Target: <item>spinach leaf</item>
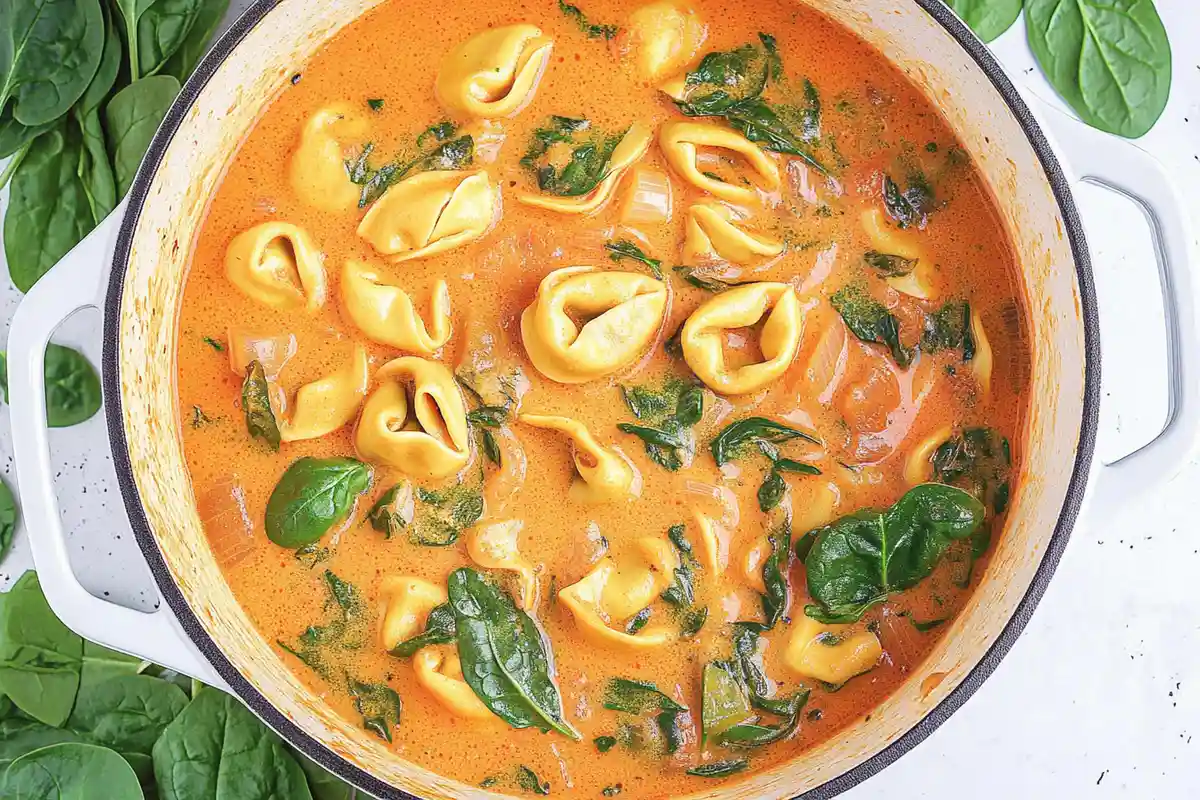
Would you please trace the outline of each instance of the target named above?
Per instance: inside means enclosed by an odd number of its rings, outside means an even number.
[[[521,165],[532,172],[541,190],[557,196],[582,196],[593,190],[607,175],[609,162],[613,152],[625,134],[610,135],[593,129],[590,120],[560,116],[551,116],[546,126],[535,130],[529,148],[520,161]]]
[[[35,750],[13,761],[0,779],[0,796],[8,798],[53,798],[57,800],[85,800],[96,797],[99,786],[106,800],[142,800],[144,795],[135,772],[121,756],[109,749],[89,744],[67,742],[52,745]]]
[[[769,630],[780,620],[788,604],[789,588],[787,580],[791,548],[791,520],[784,520],[768,534],[768,541],[772,549],[770,556],[764,561],[762,574],[766,591],[761,598],[765,621],[764,629]]]
[[[749,417],[730,424],[713,440],[710,446],[716,464],[721,465],[741,457],[749,445],[764,442],[771,444],[783,443],[797,438],[816,444],[820,444],[819,440],[800,430],[763,417]]]
[[[118,196],[124,196],[129,190],[144,156],[156,131],[181,88],[178,79],[170,75],[156,75],[135,81],[114,95],[105,108],[105,123],[117,186]]]
[[[81,639],[58,620],[45,599],[36,574],[31,571],[25,573],[6,594],[0,595],[0,692],[8,697],[25,714],[46,725],[61,726],[69,716],[79,687],[83,647]]]
[[[1026,0],[1026,30],[1030,47],[1048,80],[1086,124],[1128,138],[1139,138],[1151,128],[1165,109],[1171,82],[1171,47],[1166,31],[1152,0]]]
[[[423,504],[408,537],[413,544],[440,547],[453,545],[465,530],[475,524],[482,516],[484,509],[484,501],[479,487],[470,487],[464,484],[459,484],[445,490],[433,491],[417,488],[415,497]]]
[[[969,492],[986,505],[991,512],[997,515],[1006,512],[1009,500],[1012,461],[1009,441],[995,429],[976,427],[966,429],[960,434],[949,439],[938,447],[932,456],[933,478],[937,482],[959,487]]]
[[[883,344],[887,346],[894,360],[902,369],[910,366],[915,355],[915,348],[906,347],[900,340],[899,320],[882,304],[869,295],[863,287],[857,284],[850,284],[837,291],[829,300],[852,333],[863,342]]]
[[[412,521],[414,514],[414,497],[411,485],[405,481],[394,485],[379,498],[367,514],[367,519],[374,530],[385,533],[385,538],[389,539],[405,530]]]
[[[630,635],[634,635],[642,630],[648,623],[652,614],[652,610],[649,605],[639,611],[626,623],[625,632]]]
[[[700,568],[690,541],[686,538],[685,526],[677,524],[668,529],[668,537],[679,555],[679,564],[673,571],[672,583],[661,593],[661,599],[673,607],[680,626],[681,637],[688,638],[695,636],[704,626],[708,617],[708,607],[695,605],[695,573]]]
[[[552,677],[546,641],[531,617],[515,605],[511,597],[470,568],[460,568],[451,574],[448,581],[449,599],[454,611],[458,640],[458,651],[465,680],[491,711],[516,728],[535,727],[544,732],[554,730],[578,741],[582,736],[564,719],[560,695]]]
[[[434,170],[461,170],[473,163],[474,153],[474,138],[470,135],[464,135],[453,138],[458,130],[452,121],[446,121],[429,127],[416,138],[416,153],[410,150],[378,169],[371,168],[368,159],[373,150],[373,144],[369,143],[365,145],[357,158],[345,161],[347,174],[352,183],[362,186],[359,202],[359,208],[372,204],[391,186],[412,174]],[[427,150],[425,144],[427,139],[432,139],[433,146]]]
[[[9,116],[23,126],[32,127],[48,124],[61,117],[81,96],[97,71],[104,49],[104,20],[99,0],[30,0],[25,2],[5,4],[0,36],[6,43],[0,62],[0,116]]]
[[[654,711],[672,711],[679,712],[686,711],[687,707],[660,691],[653,683],[623,678],[612,678],[606,686],[603,703],[604,708],[631,714],[642,714]]]
[[[672,270],[690,285],[703,290],[715,293],[719,293],[739,284],[735,282],[722,280],[714,277],[710,277],[704,269],[686,266],[675,266]]]
[[[100,409],[102,393],[98,376],[88,360],[80,353],[70,348],[54,344],[48,344],[44,361],[47,419],[50,427],[68,427],[89,419]]]
[[[279,646],[296,657],[320,675],[328,679],[332,677],[339,653],[360,649],[366,638],[366,607],[355,587],[327,569],[324,573],[324,578],[331,602],[327,602],[327,609],[331,604],[334,612],[332,619],[324,625],[310,625],[298,638],[293,646],[277,640]]]
[[[205,690],[196,694],[184,710],[166,728],[153,747],[153,766],[159,794],[164,800],[210,800],[214,798],[237,798],[241,800],[273,800],[278,797],[293,800],[311,800],[311,795],[302,769],[278,737],[264,725],[237,699],[216,690]]]
[[[248,431],[252,437],[261,439],[273,450],[278,451],[281,442],[280,433],[274,411],[270,402],[270,387],[262,363],[255,359],[248,364],[242,390],[242,406]]]
[[[911,489],[890,508],[883,510],[860,510],[815,530],[815,538],[805,560],[809,593],[817,603],[805,607],[805,614],[820,621],[841,623],[857,621],[867,609],[888,599],[891,594],[911,588],[930,575],[952,541],[969,539],[984,522],[984,507],[976,498],[957,488],[936,484],[922,484]]]
[[[373,469],[362,462],[349,458],[326,458],[303,457],[290,465],[271,494],[266,509],[265,527],[268,538],[277,545],[294,549],[316,541],[349,516],[358,497],[369,489],[373,476]]]
[[[549,795],[550,791],[550,785],[548,781],[543,782],[532,769],[524,765],[519,765],[516,772],[518,786],[525,791],[538,795]]]
[[[975,354],[976,344],[971,329],[971,311],[969,303],[962,301],[948,301],[939,309],[925,316],[920,349],[929,353],[934,353],[944,350],[962,349],[964,363],[972,360]]]
[[[80,741],[80,737],[70,730],[49,726],[31,719],[16,717],[0,719],[0,782],[5,770],[12,761],[26,754],[50,745],[63,743]]]
[[[362,682],[348,677],[348,687],[356,709],[362,715],[364,728],[390,743],[393,741],[392,730],[399,725],[401,713],[401,703],[398,693],[384,683],[375,684]]]
[[[433,645],[444,644],[456,641],[457,635],[454,610],[448,601],[432,609],[427,616],[424,632],[401,642],[388,652],[395,657],[410,657],[422,648]]]
[[[138,674],[144,671],[154,677],[161,677],[161,674],[150,671],[163,669],[156,667],[148,667],[139,659],[86,640],[83,644],[81,674],[81,692],[113,678]]]
[[[985,42],[991,42],[1009,29],[1021,13],[1023,0],[945,0],[948,6]]]
[[[154,0],[139,18],[135,36],[130,35],[131,49],[136,41],[140,73],[139,77],[153,75],[161,70],[168,60],[186,40],[208,0]]]
[[[78,176],[81,153],[80,133],[71,125],[60,124],[34,140],[13,174],[10,198],[4,221],[4,247],[12,282],[21,292],[26,292],[92,229],[94,222],[86,192]]]
[[[310,791],[314,800],[354,800],[359,796],[356,789],[331,773],[298,751],[292,750],[292,754],[296,759],[307,778]]]
[[[88,200],[94,222],[98,225],[112,210],[118,201],[115,178],[108,156],[101,118],[101,106],[114,85],[121,65],[122,45],[120,36],[110,17],[106,7],[104,7],[105,40],[102,58],[93,79],[71,112],[72,118],[80,130],[82,145],[77,173]]]
[[[917,172],[909,174],[909,187],[903,190],[889,175],[884,175],[883,188],[883,203],[888,215],[895,221],[900,228],[923,227],[934,205],[933,189],[923,175]]]
[[[728,776],[745,770],[749,765],[748,761],[744,759],[734,759],[709,762],[686,770],[688,775],[707,778],[719,778]]]
[[[883,278],[898,277],[910,274],[917,267],[917,259],[904,258],[898,255],[886,254],[875,251],[869,251],[863,254],[863,262],[872,269],[876,275]]]
[[[18,519],[18,511],[15,499],[9,487],[4,481],[0,479],[0,562],[2,562],[12,544]]]
[[[202,0],[193,22],[186,36],[161,68],[162,73],[175,76],[182,84],[192,72],[200,60],[207,51],[210,43],[229,7],[229,0]]]
[[[614,747],[617,743],[617,739],[612,736],[598,736],[593,741],[595,746],[600,753],[606,753]]]
[[[612,40],[620,30],[617,25],[605,25],[590,23],[585,15],[579,7],[567,3],[563,0],[558,0],[559,10],[568,17],[573,19],[581,31],[586,34],[588,38],[602,38],[606,40]]]
[[[149,759],[154,744],[163,731],[188,705],[189,699],[182,689],[171,683],[148,675],[130,674],[90,682],[85,671],[76,703],[66,723],[67,727],[88,741],[113,749],[128,759],[138,756]]]
[[[656,279],[662,280],[663,276],[661,266],[662,260],[651,258],[635,243],[627,239],[607,242],[604,246],[610,254],[610,258],[615,262],[619,262],[624,259],[631,259],[639,262],[647,266]]]
[[[622,395],[634,416],[641,420],[656,423],[652,426],[621,423],[616,427],[623,432],[635,435],[643,441],[647,455],[656,463],[670,471],[676,471],[692,458],[696,444],[690,429],[701,420],[703,412],[704,392],[701,387],[670,380],[660,392],[654,392],[644,387],[621,387]]]

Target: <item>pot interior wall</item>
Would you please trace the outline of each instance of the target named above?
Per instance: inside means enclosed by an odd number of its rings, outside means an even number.
[[[161,157],[138,213],[120,307],[119,369],[126,442],[147,521],[171,574],[201,624],[236,669],[283,714],[316,739],[389,784],[422,796],[475,796],[483,792],[428,773],[390,754],[376,739],[333,714],[290,674],[235,601],[210,551],[197,514],[181,448],[173,363],[179,303],[190,251],[210,197],[235,149],[262,109],[330,36],[380,0],[314,4],[305,0],[281,0],[219,66],[182,117],[164,149],[155,145],[150,158]],[[1014,496],[1008,529],[999,540],[985,582],[930,658],[893,697],[868,719],[798,760],[706,796],[746,798],[791,796],[824,783],[865,760],[913,727],[960,683],[994,643],[1028,589],[1053,534],[1067,493],[1083,414],[1085,348],[1075,267],[1062,216],[1038,157],[1002,98],[966,51],[916,3],[891,0],[807,0],[902,64],[910,77],[944,113],[990,184],[1022,265],[1030,315],[1033,411],[1027,423],[1024,481]]]

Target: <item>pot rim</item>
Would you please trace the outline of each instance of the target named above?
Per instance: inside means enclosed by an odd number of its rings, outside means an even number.
[[[173,579],[150,527],[134,478],[124,426],[120,388],[119,325],[125,276],[134,233],[154,175],[179,126],[213,75],[243,39],[281,0],[255,0],[210,49],[187,81],[154,136],[129,193],[129,202],[120,226],[104,306],[102,380],[108,431],[118,483],[133,533],[162,596],[185,633],[234,692],[265,723],[311,760],[369,793],[390,800],[420,800],[368,773],[304,731],[240,674],[203,627]],[[1080,314],[1084,329],[1085,364],[1082,421],[1071,477],[1054,531],[1028,589],[1000,634],[960,683],[910,729],[874,755],[840,775],[793,798],[797,800],[830,800],[878,773],[929,736],[974,694],[1015,644],[1042,597],[1066,547],[1084,497],[1096,440],[1100,397],[1100,346],[1098,308],[1089,253],[1069,182],[1051,146],[1025,102],[991,51],[942,0],[912,0],[950,34],[984,73],[1017,120],[1043,168],[1064,221],[1066,235],[1072,251],[1079,288]]]

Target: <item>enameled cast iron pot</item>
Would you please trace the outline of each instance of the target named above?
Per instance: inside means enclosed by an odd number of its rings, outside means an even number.
[[[56,613],[80,635],[229,689],[299,750],[368,792],[383,798],[482,796],[485,791],[438,776],[396,758],[377,739],[337,715],[298,682],[251,624],[223,578],[202,530],[182,453],[174,379],[177,320],[187,261],[210,196],[247,130],[287,81],[323,43],[379,0],[258,0],[220,41],[187,83],[155,138],[126,203],[36,285],[19,308],[12,323],[8,354],[12,423],[20,493],[43,589]],[[882,769],[929,734],[970,696],[1009,650],[1047,586],[1088,489],[1089,503],[1110,512],[1174,470],[1190,455],[1200,417],[1197,383],[1183,373],[1200,365],[1200,349],[1180,206],[1159,166],[1135,146],[1089,130],[1048,107],[1038,113],[1061,147],[1056,153],[1027,105],[985,47],[937,0],[804,0],[865,39],[906,72],[948,119],[989,184],[1020,259],[1032,333],[1032,406],[1024,447],[1025,473],[983,583],[927,661],[874,714],[800,758],[702,796],[718,798],[830,798]],[[104,311],[103,387],[111,446],[127,514],[166,604],[154,615],[134,611],[88,595],[71,572],[52,484],[44,420],[43,353],[50,335],[71,312],[102,303]],[[1099,325],[1090,262],[1069,184],[1089,178],[1138,200],[1150,215],[1162,274],[1172,369],[1172,418],[1158,440],[1114,466],[1091,468],[1099,398]]]

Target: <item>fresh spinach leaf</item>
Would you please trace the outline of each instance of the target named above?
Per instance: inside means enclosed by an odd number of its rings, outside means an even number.
[[[162,73],[175,76],[182,84],[193,71],[208,49],[210,43],[229,7],[229,0],[202,0],[193,22],[186,36],[161,68]]]
[[[911,588],[929,575],[953,541],[966,540],[978,531],[984,520],[984,507],[976,498],[957,488],[936,484],[922,484],[911,489],[890,508],[882,510],[863,509],[815,530],[815,538],[805,560],[809,593],[816,602],[804,608],[807,615],[820,621],[841,623],[857,621],[867,609],[888,599],[891,594]]]
[[[648,267],[655,278],[661,280],[663,276],[660,259],[651,258],[635,243],[627,239],[607,242],[604,246],[610,254],[610,258],[615,262],[619,262],[624,259],[631,259],[641,263]]]
[[[348,687],[356,709],[362,715],[364,728],[390,743],[393,741],[392,730],[399,725],[401,713],[401,703],[398,693],[384,683],[377,684],[363,682],[348,677]]]
[[[985,42],[990,42],[999,37],[1013,25],[1021,13],[1023,0],[945,0],[948,6]]]
[[[407,482],[401,482],[388,489],[376,502],[367,514],[367,519],[374,530],[384,533],[387,540],[404,531],[412,523],[414,515],[414,495],[411,485]]]
[[[611,40],[615,37],[619,30],[618,26],[597,24],[591,23],[579,7],[565,2],[565,0],[558,0],[558,6],[560,11],[569,18],[573,19],[581,31],[586,34],[588,38],[602,38],[606,40]]]
[[[10,197],[4,220],[4,247],[12,282],[21,292],[26,292],[89,232],[95,224],[86,191],[78,175],[82,144],[80,134],[73,125],[60,124],[34,140],[12,175]]]
[[[803,431],[763,417],[749,417],[730,424],[712,441],[710,448],[716,463],[721,465],[741,457],[748,446],[762,442],[778,444],[797,439],[801,439],[819,445],[820,441]]]
[[[187,39],[204,8],[207,0],[153,0],[138,20],[136,37],[130,36],[132,48],[135,37],[141,76],[154,75],[162,69],[170,58]]]
[[[1137,138],[1148,132],[1164,111],[1170,91],[1172,57],[1169,39],[1152,0],[1026,0],[1026,30],[1030,46],[1047,79],[1086,124],[1124,137]]]
[[[89,744],[68,742],[48,746],[30,752],[13,761],[0,778],[0,796],[8,798],[53,798],[57,800],[85,800],[96,797],[100,786],[105,800],[142,800],[144,795],[135,772],[119,754],[107,748]]]
[[[625,133],[613,135],[592,128],[590,120],[560,116],[551,116],[545,127],[535,129],[529,148],[519,163],[532,172],[541,190],[557,196],[582,196],[593,190],[607,176],[609,160]]]
[[[519,765],[516,772],[517,782],[518,786],[523,790],[538,795],[550,795],[550,785],[548,781],[542,781],[532,769],[524,765]]]
[[[209,689],[197,693],[184,710],[168,725],[154,745],[152,759],[159,796],[165,800],[211,800],[215,798],[235,798],[239,800],[312,799],[304,772],[279,738],[256,718],[239,700],[221,692]]]
[[[262,363],[255,359],[248,364],[242,390],[242,406],[248,432],[252,437],[261,439],[273,450],[278,451],[281,441],[280,433],[274,411],[270,402],[270,387]]]
[[[876,251],[869,251],[863,254],[863,262],[872,269],[877,276],[884,278],[899,277],[910,274],[917,266],[917,259],[909,259],[897,255],[881,253]]]
[[[68,427],[89,419],[100,409],[102,393],[98,376],[88,361],[79,351],[51,343],[47,348],[44,361],[47,419],[50,427]]]
[[[359,797],[357,790],[298,751],[292,750],[292,754],[296,759],[307,778],[309,788],[314,800],[354,800]]]
[[[369,489],[373,476],[373,469],[362,462],[349,458],[326,458],[303,457],[292,463],[279,481],[268,500],[265,522],[267,537],[279,546],[295,549],[316,541],[349,516],[358,497]]]
[[[10,548],[14,537],[18,519],[18,508],[14,497],[9,487],[4,481],[0,479],[0,563],[2,563]]]
[[[883,344],[887,346],[895,362],[903,369],[910,366],[915,355],[915,348],[906,347],[901,341],[899,320],[882,304],[869,295],[863,287],[857,284],[850,284],[837,291],[829,300],[852,333],[863,342]]]
[[[419,650],[427,646],[450,643],[456,641],[457,635],[454,611],[451,605],[447,602],[432,609],[427,616],[424,630],[419,634],[401,642],[388,652],[395,657],[411,657]]]
[[[722,778],[745,770],[750,765],[746,759],[733,759],[709,762],[686,770],[688,775],[707,778]]]
[[[37,575],[31,571],[25,573],[6,594],[0,595],[0,693],[5,695],[25,714],[46,725],[61,726],[69,716],[79,687],[83,647],[81,638],[66,628],[53,613],[43,595]]]
[[[80,737],[71,730],[49,726],[31,719],[10,716],[0,720],[0,782],[6,769],[12,761],[26,754],[50,745],[81,741]]]
[[[530,616],[516,606],[511,597],[471,568],[460,568],[451,574],[448,581],[449,599],[454,611],[458,640],[458,651],[465,680],[491,711],[516,728],[535,727],[544,732],[554,730],[578,741],[580,734],[564,719],[560,695],[552,677],[547,644],[542,633]]]
[[[76,703],[65,725],[87,741],[110,748],[133,762],[137,755],[149,760],[154,744],[165,729],[188,705],[189,699],[182,689],[172,683],[146,675],[132,674],[95,680],[85,671]]]
[[[117,187],[117,196],[124,196],[129,190],[139,167],[154,135],[180,90],[179,80],[170,75],[156,75],[135,81],[114,95],[105,108],[105,124]]]

